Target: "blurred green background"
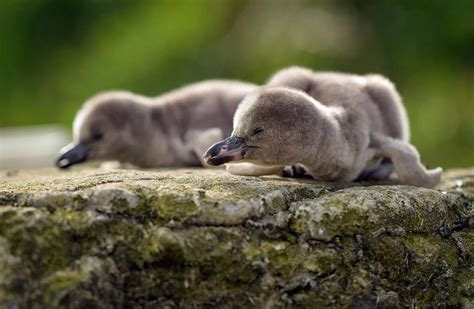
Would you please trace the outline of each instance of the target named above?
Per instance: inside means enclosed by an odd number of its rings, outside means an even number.
[[[275,71],[288,65],[302,65],[318,70],[336,70],[363,74],[374,72],[382,73],[394,81],[403,97],[411,120],[412,141],[421,152],[422,160],[430,166],[457,167],[474,166],[474,0],[441,1],[412,0],[258,1],[191,0],[181,1],[95,0],[44,0],[26,1],[5,0],[0,2],[0,127],[56,123],[70,127],[76,111],[87,98],[100,91],[111,89],[125,89],[148,95],[156,95],[184,84],[211,78],[240,79],[262,84]]]

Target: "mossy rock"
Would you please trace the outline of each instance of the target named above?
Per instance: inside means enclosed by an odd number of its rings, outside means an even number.
[[[434,190],[400,185],[393,181],[382,184],[356,183],[332,184],[275,177],[236,177],[219,170],[194,169],[152,170],[145,171],[128,169],[108,171],[87,168],[68,170],[3,171],[0,175],[0,306],[9,308],[88,307],[270,307],[469,307],[474,306],[474,169],[447,171],[442,184]]]

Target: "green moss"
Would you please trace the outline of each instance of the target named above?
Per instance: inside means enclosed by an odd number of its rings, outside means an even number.
[[[29,208],[19,209],[8,207],[0,207],[0,234],[9,240],[12,253],[16,256],[21,257],[24,262],[31,266],[34,274],[40,276],[42,272],[57,268],[65,265],[69,258],[69,233],[65,232],[61,223],[54,220],[37,210]]]
[[[459,266],[458,261],[458,254],[454,245],[449,241],[438,236],[430,235],[419,235],[415,234],[403,238],[403,242],[407,249],[407,263],[409,263],[409,268],[410,274],[423,292],[417,293],[412,293],[411,297],[417,303],[422,306],[426,306],[445,298],[449,297],[453,299],[453,304],[457,303],[455,300],[459,295],[455,287],[455,280],[453,275],[457,270]],[[426,290],[425,286],[431,286],[431,289]]]
[[[368,258],[377,262],[374,268],[378,268],[378,272],[386,272],[387,279],[397,282],[406,280],[409,281],[410,270],[409,259],[406,246],[401,242],[399,238],[394,238],[387,235],[382,235],[379,237],[369,238],[366,243],[369,254]]]
[[[287,200],[283,193],[278,192],[272,196],[270,196],[267,198],[263,198],[262,201],[264,209],[267,214],[274,214],[285,209],[287,206]]]
[[[69,173],[29,174],[22,172],[3,183],[0,192],[0,238],[0,307],[26,307],[32,303],[47,307],[271,307],[370,307],[390,305],[429,307],[468,304],[472,299],[472,230],[466,225],[473,208],[469,196],[457,191],[442,192],[404,186],[347,187],[269,177],[238,177],[212,170],[119,171],[107,172],[86,169]]]
[[[295,250],[298,248],[286,242],[278,241],[264,241],[257,244],[254,243],[246,244],[244,248],[244,252],[246,260],[257,266],[269,265],[269,270],[278,275],[289,276],[293,273],[295,269],[299,267],[303,261],[303,255],[298,254]]]
[[[342,257],[336,250],[331,248],[330,249],[324,248],[319,248],[305,257],[303,263],[304,268],[312,272],[318,273],[320,275],[327,274],[336,270],[340,265],[342,261]]]
[[[275,241],[264,241],[258,245],[261,248],[264,260],[269,262],[271,266],[271,270],[277,274],[282,275],[286,277],[291,275],[298,268],[302,262],[303,255],[299,253],[298,246],[288,244],[287,242]]]
[[[465,258],[470,260],[474,258],[474,229],[470,228],[462,231],[453,233],[453,237],[456,242],[460,242],[458,244],[460,250],[464,251],[465,257]]]
[[[45,287],[44,302],[50,305],[50,306],[57,307],[67,295],[69,293],[74,289],[80,288],[80,285],[87,282],[89,279],[89,274],[79,271],[74,271],[70,270],[68,271],[59,271],[55,272],[51,275],[46,278],[44,283]]]
[[[314,201],[310,200],[300,203],[295,204],[295,215],[290,221],[291,228],[297,233],[306,235],[308,237],[321,240],[329,241],[334,237],[338,235],[353,235],[357,233],[361,233],[371,228],[374,224],[369,219],[370,214],[366,212],[368,206],[366,202],[368,198],[354,194],[340,193],[336,193],[326,195],[320,199]]]
[[[185,247],[181,237],[167,228],[157,227],[153,227],[146,230],[142,242],[139,246],[139,252],[144,261],[149,262],[158,261],[166,258],[175,262],[176,263],[183,260]]]
[[[471,265],[469,268],[465,269],[456,276],[456,284],[458,291],[462,296],[472,300],[474,300],[474,266]]]
[[[188,198],[174,195],[165,195],[163,196],[155,197],[150,200],[151,205],[156,211],[158,217],[165,221],[175,220],[176,221],[183,221],[192,215],[196,213],[198,209],[197,205],[193,201]]]
[[[425,280],[428,280],[431,274],[436,271],[436,265],[446,266],[452,269],[458,267],[458,258],[457,251],[454,245],[438,236],[426,235],[411,235],[404,238],[403,242],[412,254],[412,259],[414,266],[413,271],[419,276]]]

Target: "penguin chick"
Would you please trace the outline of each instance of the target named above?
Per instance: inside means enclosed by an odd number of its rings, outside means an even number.
[[[73,142],[62,149],[57,160],[58,167],[63,168],[88,160],[114,160],[142,167],[191,166],[203,164],[201,154],[212,144],[231,133],[232,129],[232,118],[239,103],[243,97],[256,89],[255,85],[238,81],[210,80],[186,86],[154,98],[147,97],[123,91],[113,91],[99,94],[88,100],[77,114],[73,123]]]
[[[301,164],[313,178],[328,181],[352,181],[365,172],[379,168],[384,158],[390,159],[402,183],[427,187],[433,187],[439,182],[442,170],[438,168],[433,170],[426,170],[420,162],[418,153],[415,148],[404,140],[407,135],[403,130],[405,126],[401,119],[394,130],[387,119],[394,115],[385,115],[368,94],[362,91],[360,87],[349,84],[328,83],[329,89],[321,89],[327,105],[321,103],[302,91],[283,87],[263,87],[243,100],[234,117],[234,129],[230,137],[210,147],[203,157],[209,164],[218,165],[225,163],[247,162],[245,169],[241,169],[238,164],[229,164],[226,169],[231,173],[243,175],[258,175],[281,174],[285,166]],[[353,81],[356,85],[364,83],[362,79]]]
[[[341,104],[348,107],[355,103],[361,106],[369,115],[375,127],[389,137],[409,143],[409,126],[408,117],[399,94],[392,83],[386,78],[380,75],[372,74],[363,76],[333,72],[317,72],[301,67],[293,66],[279,71],[273,75],[267,83],[268,86],[283,86],[301,90],[323,104],[328,106]],[[373,160],[362,173],[358,176],[357,180],[383,180],[389,178],[394,169],[394,165],[391,159],[386,157],[381,160]],[[304,168],[296,170],[298,176],[305,175]],[[292,168],[286,168],[284,172],[290,171],[290,176],[296,169]],[[420,157],[414,147],[415,156]],[[374,138],[371,142],[375,142]]]

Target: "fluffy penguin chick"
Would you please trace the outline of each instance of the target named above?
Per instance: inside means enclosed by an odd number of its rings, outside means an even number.
[[[302,91],[283,87],[263,87],[245,98],[239,107],[234,117],[234,129],[230,137],[210,147],[203,157],[209,164],[218,165],[231,162],[246,162],[252,164],[229,164],[226,169],[231,173],[243,175],[264,175],[281,173],[285,166],[302,164],[312,177],[327,181],[352,181],[364,173],[381,174],[378,178],[387,178],[392,170],[387,173],[384,158],[390,159],[402,183],[427,187],[433,187],[439,182],[442,170],[438,168],[433,170],[426,170],[420,162],[418,153],[415,148],[406,142],[407,132],[403,132],[406,126],[400,118],[395,129],[391,123],[393,115],[386,115],[362,88],[344,84],[337,86],[344,88],[338,90],[335,83],[334,88],[328,89],[324,97],[330,104],[324,105]],[[363,78],[354,82],[363,83]]]
[[[73,124],[73,142],[62,149],[56,163],[61,169],[88,160],[114,160],[133,164],[140,167],[180,166],[189,166],[202,164],[201,155],[208,147],[231,133],[232,129],[232,118],[239,103],[243,97],[256,89],[255,85],[236,81],[212,80],[186,86],[155,98],[146,97],[128,92],[116,91],[102,93],[88,100],[77,114]]]

